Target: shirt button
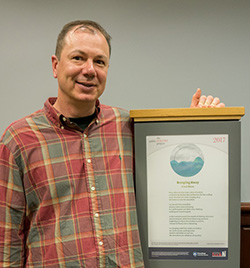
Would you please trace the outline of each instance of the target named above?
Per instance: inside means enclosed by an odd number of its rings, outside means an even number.
[[[101,242],[100,240],[99,245],[102,246],[103,244],[102,240]]]
[[[62,118],[65,123],[66,121],[68,120],[64,117]]]
[[[95,213],[95,217],[98,218],[99,216],[99,214],[97,213]]]
[[[61,126],[61,129],[64,129],[64,126]]]
[[[87,138],[87,134],[82,135],[85,137],[83,138]]]
[[[92,185],[91,190],[94,191],[95,189],[94,185],[93,187]]]
[[[87,162],[90,163],[91,163],[91,159],[88,159]]]

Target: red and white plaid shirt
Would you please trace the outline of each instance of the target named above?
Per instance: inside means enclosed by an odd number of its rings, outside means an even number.
[[[51,98],[45,104],[44,108],[10,125],[4,134],[0,142],[0,267],[34,267],[38,268],[77,267],[95,268],[100,267],[144,267],[138,230],[134,192],[133,177],[133,155],[131,125],[127,111],[120,109],[102,105],[97,102],[97,116],[83,132],[74,124],[57,112],[53,106],[55,99]]]

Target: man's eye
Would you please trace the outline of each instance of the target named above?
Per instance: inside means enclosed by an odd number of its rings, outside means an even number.
[[[77,61],[83,60],[82,59],[82,57],[80,56],[74,56],[73,59]]]
[[[99,65],[101,65],[105,66],[106,65],[104,61],[102,60],[98,60],[95,62]]]

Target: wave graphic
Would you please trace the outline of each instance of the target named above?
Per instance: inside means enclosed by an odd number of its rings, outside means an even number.
[[[175,160],[170,161],[171,166],[174,171],[179,175],[185,177],[191,177],[199,173],[202,168],[204,164],[204,162],[202,158],[201,157],[197,157],[193,160],[195,161],[184,161],[178,162]]]

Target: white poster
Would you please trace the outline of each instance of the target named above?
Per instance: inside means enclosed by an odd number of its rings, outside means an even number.
[[[148,245],[152,250],[152,257],[171,256],[171,252],[176,257],[177,248],[181,258],[197,257],[197,253],[204,257],[211,258],[217,256],[227,259],[228,235],[228,135],[219,135],[152,136],[147,136],[147,174],[148,204]],[[186,249],[192,247],[192,254]],[[168,251],[169,247],[173,251]]]

